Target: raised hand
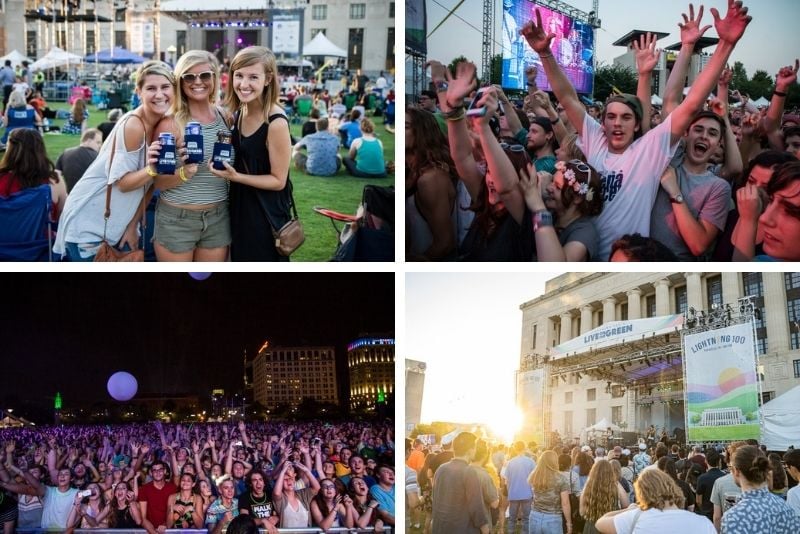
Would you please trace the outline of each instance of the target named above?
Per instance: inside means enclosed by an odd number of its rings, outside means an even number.
[[[762,202],[758,187],[751,183],[747,183],[737,191],[737,207],[741,219],[752,221],[757,221],[761,214],[762,210]]]
[[[454,108],[462,105],[464,99],[474,90],[477,85],[476,72],[476,67],[474,63],[470,62],[459,62],[456,66],[456,74],[454,78],[447,69],[445,73],[448,80],[448,86],[446,99],[449,107]]]
[[[748,7],[743,7],[742,0],[728,0],[728,10],[724,19],[721,19],[717,8],[711,8],[711,12],[714,19],[714,24],[720,40],[733,44],[737,43],[742,36],[748,24],[752,21],[752,17],[748,15]]]
[[[425,64],[425,68],[431,68],[431,79],[434,84],[445,81],[446,79],[446,72],[447,68],[444,64],[439,61],[435,60],[430,60]]]
[[[797,80],[797,74],[800,67],[800,60],[796,59],[795,66],[788,66],[781,68],[776,78],[776,90],[784,92],[790,88]]]
[[[679,23],[678,25],[681,31],[681,41],[682,45],[694,45],[712,25],[707,25],[700,29],[700,25],[704,12],[704,8],[701,4],[695,19],[694,6],[690,2],[689,9],[689,17],[684,12],[682,15],[684,21],[683,24]]]
[[[652,72],[658,63],[661,51],[656,49],[656,36],[648,32],[646,35],[641,35],[639,41],[634,43],[633,48],[634,48],[638,72],[644,74]]]
[[[727,115],[727,106],[719,98],[715,98],[711,100],[708,108],[718,116],[724,120]]]
[[[728,87],[732,79],[732,69],[727,65],[722,72],[718,81],[718,85]]]
[[[526,204],[531,212],[541,211],[546,209],[541,190],[540,180],[537,172],[533,164],[529,163],[526,169],[519,169],[519,185],[524,195]]]
[[[534,89],[538,86],[536,80],[538,73],[538,67],[535,65],[530,65],[525,69],[526,79],[527,83],[529,87],[533,87]]]
[[[544,29],[539,9],[536,9],[536,23],[532,20],[527,22],[522,28],[520,32],[534,51],[540,55],[552,55],[550,48],[551,42],[555,38],[555,34],[551,33],[546,33]]]
[[[486,108],[486,113],[478,118],[479,123],[484,124],[488,124],[491,118],[495,116],[499,106],[495,88],[490,86],[485,88],[480,99],[476,104],[478,108],[482,107]]]

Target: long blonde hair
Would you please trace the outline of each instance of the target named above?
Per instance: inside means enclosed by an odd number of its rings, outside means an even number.
[[[535,469],[530,475],[527,482],[533,487],[535,491],[543,492],[553,488],[556,480],[561,474],[558,468],[558,458],[556,453],[551,450],[546,450],[540,455]]]
[[[241,68],[259,64],[263,65],[265,76],[270,80],[264,88],[261,95],[262,110],[264,115],[263,119],[265,123],[269,124],[270,109],[279,103],[280,88],[277,79],[277,65],[275,56],[271,50],[262,46],[250,46],[239,51],[235,56],[230,65],[230,80],[227,86],[224,104],[232,113],[244,107],[235,92],[233,80],[236,71]],[[245,107],[239,117],[247,111]]]
[[[84,115],[86,108],[86,104],[83,98],[77,98],[73,104],[71,116],[73,123],[79,125],[85,120]]]
[[[606,513],[618,509],[617,478],[610,462],[604,459],[599,459],[593,464],[582,494],[585,510],[583,517],[589,521],[595,522]]]
[[[198,65],[205,64],[209,64],[210,70],[214,73],[208,100],[209,104],[215,104],[219,90],[219,63],[215,56],[209,52],[204,50],[189,50],[180,57],[175,67],[175,76],[178,84],[178,88],[173,103],[172,115],[174,115],[179,131],[183,131],[184,127],[192,119],[189,111],[188,98],[184,92],[181,80],[182,75]]]
[[[684,508],[685,498],[682,491],[675,481],[666,473],[658,469],[646,469],[640,473],[634,485],[639,506],[643,511],[652,508],[656,508],[662,510],[670,503],[681,509]]]

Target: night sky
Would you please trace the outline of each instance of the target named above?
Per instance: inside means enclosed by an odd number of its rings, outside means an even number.
[[[34,274],[6,274],[0,314],[0,402],[7,404],[24,398],[43,407],[52,406],[56,390],[61,392],[65,407],[110,400],[105,384],[114,371],[126,370],[138,378],[138,396],[150,393],[207,395],[213,387],[235,392],[241,387],[243,350],[252,358],[267,338],[274,347],[314,344],[335,346],[339,371],[346,371],[346,344],[362,334],[394,334],[394,273],[216,273],[204,281],[196,281],[186,273],[42,273]]]

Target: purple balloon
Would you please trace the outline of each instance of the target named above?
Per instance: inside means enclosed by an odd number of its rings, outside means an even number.
[[[189,274],[192,278],[196,280],[201,281],[208,279],[212,274],[213,273],[207,272],[190,272]]]
[[[120,371],[112,374],[107,383],[107,389],[109,393],[115,400],[122,401],[127,401],[134,397],[138,388],[138,383],[134,376],[127,372],[123,371]]]

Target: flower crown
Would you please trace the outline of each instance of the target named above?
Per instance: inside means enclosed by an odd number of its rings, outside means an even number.
[[[592,201],[594,194],[594,189],[588,185],[588,180],[591,175],[587,168],[587,182],[579,182],[573,169],[567,167],[567,163],[563,161],[557,161],[555,166],[556,170],[561,171],[568,186],[572,188],[574,192],[584,197],[588,202]],[[587,165],[582,162],[579,162],[583,165]]]

